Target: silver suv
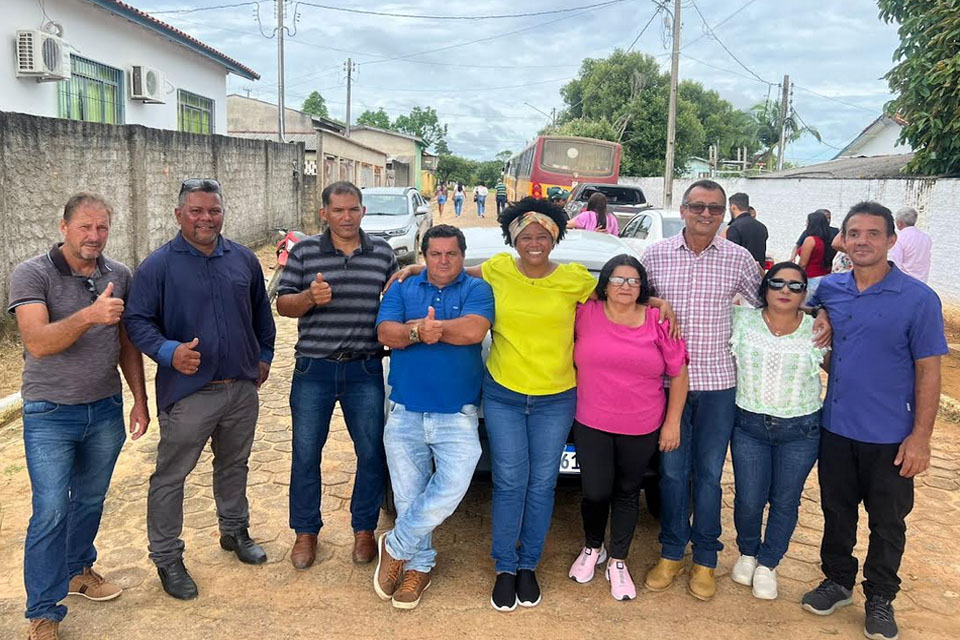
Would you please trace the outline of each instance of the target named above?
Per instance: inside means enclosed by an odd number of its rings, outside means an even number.
[[[387,241],[393,249],[399,262],[410,263],[416,262],[421,236],[432,224],[432,215],[426,201],[415,187],[376,187],[363,189],[363,204],[366,208],[366,213],[361,222],[361,228],[369,235],[379,237]]]

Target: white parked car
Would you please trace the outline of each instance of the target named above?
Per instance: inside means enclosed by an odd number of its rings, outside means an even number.
[[[415,187],[377,187],[363,189],[363,204],[366,208],[366,213],[361,222],[361,227],[367,234],[379,237],[387,241],[394,250],[398,261],[404,263],[412,263],[416,261],[422,235],[432,224],[432,215],[426,201]]]
[[[677,235],[683,231],[684,223],[679,212],[659,209],[649,209],[635,215],[626,224],[621,226],[620,238],[634,250],[638,255],[642,255],[648,246],[665,238]]]

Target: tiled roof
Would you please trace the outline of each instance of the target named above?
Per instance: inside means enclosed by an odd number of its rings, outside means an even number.
[[[93,4],[167,37],[184,46],[219,63],[235,74],[250,80],[257,80],[261,77],[257,72],[184,32],[164,22],[129,4],[118,0],[86,0]]]

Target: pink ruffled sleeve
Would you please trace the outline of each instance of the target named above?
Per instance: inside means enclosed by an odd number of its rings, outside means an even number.
[[[683,366],[689,363],[689,359],[684,340],[670,338],[670,321],[659,322],[659,310],[648,308],[648,314],[651,310],[655,312],[652,319],[656,322],[657,338],[657,344],[664,360],[666,375],[671,377],[678,376]]]

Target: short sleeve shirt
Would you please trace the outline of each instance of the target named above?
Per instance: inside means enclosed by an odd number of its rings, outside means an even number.
[[[669,338],[669,323],[659,323],[659,310],[648,306],[644,324],[638,327],[619,325],[609,320],[604,310],[604,303],[598,300],[590,300],[579,307],[576,317],[576,339],[574,357],[577,368],[577,421],[594,429],[617,434],[642,435],[656,431],[663,422],[666,410],[663,376],[678,376],[687,360],[686,350],[683,341]]]
[[[391,388],[390,399],[415,412],[456,413],[466,404],[479,404],[483,374],[482,344],[456,345],[439,342],[435,344],[413,344],[405,348],[391,350],[389,381]],[[393,284],[383,297],[377,320],[377,325],[385,321],[404,322],[426,318],[429,307],[433,306],[436,320],[451,320],[470,315],[481,316],[492,324],[494,320],[494,298],[490,285],[478,278],[468,276],[465,271],[453,282],[441,288],[430,283],[425,271],[419,275]]]
[[[81,335],[76,342],[62,352],[40,358],[35,357],[25,350],[21,394],[24,401],[44,401],[60,404],[87,404],[120,393],[122,389],[118,367],[120,351],[119,324],[110,326],[94,325]],[[87,277],[72,272],[58,245],[46,254],[29,259],[16,267],[10,280],[8,312],[14,314],[17,307],[30,304],[46,305],[50,323],[58,322],[90,305],[109,283],[114,283],[113,296],[126,300],[131,279],[131,270],[121,263],[101,257],[90,279],[94,292],[90,288]]]
[[[834,433],[861,442],[880,444],[899,444],[912,432],[915,416],[915,361],[948,353],[940,298],[931,288],[890,264],[891,270],[882,281],[861,292],[857,286],[854,272],[824,276],[810,304],[822,304],[828,311],[833,330],[832,356],[823,419],[824,428]]]
[[[584,266],[576,263],[561,264],[547,277],[535,279],[527,277],[519,271],[514,257],[508,253],[501,253],[482,263],[483,278],[493,288],[496,311],[492,331],[493,339],[487,369],[496,382],[517,393],[528,395],[550,395],[563,392],[577,386],[573,362],[574,328],[576,305],[587,300],[596,287],[597,282]]]

